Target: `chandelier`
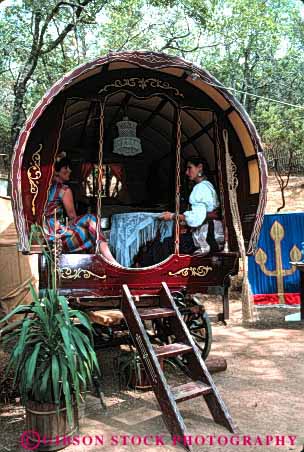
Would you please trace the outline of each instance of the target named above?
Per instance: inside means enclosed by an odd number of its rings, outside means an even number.
[[[129,120],[127,116],[124,116],[122,121],[117,122],[116,126],[117,125],[119,133],[119,137],[114,139],[113,150],[114,153],[126,156],[133,156],[142,153],[141,143],[140,139],[136,137],[136,131],[137,123],[133,121]]]

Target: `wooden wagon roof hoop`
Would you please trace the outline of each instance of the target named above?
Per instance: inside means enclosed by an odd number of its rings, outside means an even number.
[[[97,228],[96,235],[97,233],[96,240],[96,253],[100,253],[101,229],[101,211],[102,205],[101,207],[102,195],[102,184],[103,170],[102,166],[103,162],[103,151],[104,129],[104,113],[105,101],[100,101],[100,113],[99,132],[99,136],[98,171],[98,182],[97,195],[98,193],[97,200]]]
[[[177,110],[176,139],[176,164],[175,173],[176,185],[175,208],[175,219],[176,217],[175,226],[175,244],[174,253],[179,255],[180,228],[179,222],[180,204],[180,189],[181,181],[180,183],[181,178],[180,174],[181,170],[181,111],[179,107]]]
[[[63,108],[66,100],[77,94],[74,88],[85,82],[93,77],[102,76],[105,83],[95,97],[96,101],[100,102],[104,95],[109,94],[107,85],[114,83],[115,70],[123,70],[127,73],[133,74],[140,69],[152,75],[153,80],[149,83],[162,84],[162,95],[174,93],[176,97],[182,100],[180,104],[180,113],[185,109],[187,100],[182,98],[179,89],[184,86],[187,93],[197,90],[210,101],[210,111],[215,111],[216,115],[221,114],[232,128],[241,145],[241,149],[248,164],[248,172],[253,167],[253,173],[249,175],[253,182],[253,187],[258,196],[256,213],[247,250],[247,254],[252,252],[261,226],[266,200],[266,181],[267,171],[260,139],[251,120],[244,109],[234,97],[213,77],[206,71],[180,58],[152,52],[132,52],[112,53],[80,66],[67,74],[54,84],[37,105],[25,124],[18,138],[13,155],[11,176],[12,184],[12,196],[14,216],[19,238],[19,250],[28,252],[28,224],[34,223],[39,220],[46,200],[47,192],[44,185],[37,195],[36,202],[39,207],[33,214],[28,208],[28,200],[25,199],[23,177],[24,171],[28,169],[29,161],[33,154],[33,146],[38,147],[39,142],[33,143],[33,130],[37,124],[44,124],[45,118],[44,112],[48,109],[48,119],[51,111],[56,124],[52,123],[53,128],[57,127],[57,134],[64,118]],[[41,167],[43,174],[40,180],[35,182],[37,186],[51,177],[52,169],[46,167],[45,162],[41,162]],[[120,84],[141,83],[141,72],[136,72],[137,76],[135,82],[131,77]],[[58,145],[60,136],[52,137],[52,153]],[[212,126],[202,124],[200,136],[208,131]],[[115,91],[133,89],[129,86],[119,86],[117,81]],[[200,108],[194,96],[191,100],[191,109]],[[187,138],[194,143],[197,138],[195,134]],[[169,80],[174,80],[174,86],[164,85]],[[29,190],[29,181],[27,181],[27,190]],[[29,155],[29,145],[32,150]],[[106,67],[105,71],[99,70]]]

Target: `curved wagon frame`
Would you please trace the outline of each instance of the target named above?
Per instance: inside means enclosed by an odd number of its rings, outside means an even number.
[[[237,206],[247,254],[253,253],[262,221],[266,198],[266,166],[260,141],[253,124],[242,106],[218,81],[207,72],[179,58],[150,52],[123,52],[113,53],[81,66],[67,74],[48,91],[35,108],[20,134],[14,153],[11,173],[13,209],[19,240],[19,250],[25,253],[31,252],[29,240],[31,224],[42,224],[44,210],[52,178],[54,162],[59,149],[69,149],[69,155],[88,161],[91,157],[99,166],[114,159],[111,144],[113,137],[113,126],[126,109],[141,129],[141,139],[145,150],[145,158],[156,154],[155,161],[161,166],[164,161],[167,167],[169,203],[178,213],[180,208],[180,193],[182,165],[187,156],[196,155],[204,157],[211,167],[220,197],[226,238],[225,251],[204,257],[179,254],[179,228],[176,224],[176,244],[174,254],[158,264],[147,268],[119,268],[108,263],[99,254],[65,254],[60,257],[61,280],[60,291],[67,296],[108,299],[121,295],[121,286],[124,282],[136,295],[157,293],[161,282],[166,282],[171,291],[186,287],[189,293],[213,291],[212,287],[218,287],[223,295],[224,309],[223,319],[228,317],[227,291],[229,284],[229,277],[237,272],[239,250],[229,196],[229,183],[227,171],[227,148],[235,167]],[[45,262],[40,257],[40,287],[45,286],[47,281]],[[100,198],[97,213],[100,218],[104,207]],[[228,139],[225,144],[224,130]],[[90,133],[96,138],[89,140]]]
[[[185,290],[189,293],[220,293],[223,298],[223,312],[217,317],[222,320],[229,318],[228,289],[231,275],[238,272],[239,247],[229,192],[232,178],[237,181],[236,194],[238,215],[242,225],[241,229],[247,254],[253,253],[262,221],[266,198],[266,167],[260,140],[252,122],[241,105],[219,82],[206,71],[180,58],[149,52],[123,52],[113,53],[78,67],[59,80],[42,98],[25,124],[15,148],[11,171],[13,210],[19,239],[19,249],[24,253],[34,252],[29,243],[31,224],[42,224],[45,205],[52,178],[55,159],[59,149],[67,149],[70,156],[77,160],[93,161],[98,164],[99,174],[104,163],[118,162],[112,148],[114,123],[128,110],[130,117],[139,125],[145,160],[166,168],[168,182],[164,190],[168,192],[167,203],[177,214],[180,210],[181,176],[184,161],[190,154],[204,157],[208,162],[220,197],[226,241],[224,251],[205,256],[179,254],[179,224],[175,228],[175,252],[160,263],[148,268],[123,268],[109,264],[100,254],[62,254],[59,261],[61,293],[84,301],[85,305],[119,306],[122,284],[127,284],[135,295],[158,294],[161,283],[165,281],[171,291]],[[40,288],[46,287],[48,279],[46,261],[40,255]],[[131,161],[129,167],[137,164],[140,172],[143,162],[137,157],[124,157],[122,162]],[[229,181],[227,166],[227,155],[231,157],[235,170]],[[98,222],[104,209],[103,200],[99,195],[97,202]],[[135,193],[138,187],[133,183]],[[97,183],[102,184],[100,176]],[[157,191],[156,183],[152,188]]]
[[[175,208],[179,209],[180,163],[189,154],[201,155],[207,159],[216,177],[227,234],[226,238],[229,252],[202,258],[193,256],[179,255],[177,246],[174,254],[165,261],[151,268],[137,269],[120,269],[108,264],[100,255],[81,255],[69,254],[62,256],[62,293],[69,294],[72,281],[73,291],[80,296],[116,295],[124,281],[137,293],[159,286],[160,281],[166,281],[169,287],[175,290],[187,286],[192,293],[213,285],[224,286],[228,276],[235,272],[238,247],[233,225],[228,190],[225,157],[225,148],[222,133],[226,129],[229,137],[229,151],[236,167],[238,207],[247,254],[252,254],[261,227],[266,197],[266,167],[260,141],[253,124],[241,105],[218,81],[207,72],[179,58],[161,54],[141,52],[113,53],[81,66],[67,74],[50,89],[38,104],[22,130],[15,148],[12,165],[12,195],[14,215],[19,238],[19,249],[23,252],[29,252],[29,236],[31,224],[41,223],[53,171],[53,164],[59,147],[66,147],[72,136],[83,133],[88,127],[89,112],[97,105],[102,111],[99,127],[99,145],[106,137],[109,124],[106,118],[110,116],[112,122],[120,115],[122,106],[127,106],[134,120],[140,123],[145,110],[146,123],[141,137],[151,152],[163,141],[164,131],[170,124],[171,142],[167,147],[171,154],[171,163],[175,173],[175,188],[170,192],[175,202]],[[149,99],[144,105],[140,108],[141,99]],[[115,99],[122,101],[120,110]],[[178,144],[176,137],[178,131],[181,137]],[[83,153],[88,151],[84,142]],[[103,149],[103,156],[107,155],[107,149]],[[168,105],[174,106],[169,113]],[[134,100],[134,105],[130,105],[130,99]],[[177,187],[177,196],[173,193]]]

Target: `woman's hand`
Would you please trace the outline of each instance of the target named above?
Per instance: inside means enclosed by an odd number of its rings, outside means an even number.
[[[67,226],[71,226],[75,221],[77,219],[76,215],[75,217],[68,218],[68,221],[67,224],[68,222]]]
[[[174,214],[170,212],[166,211],[166,212],[161,213],[159,217],[162,220],[166,221],[173,220],[174,216]]]

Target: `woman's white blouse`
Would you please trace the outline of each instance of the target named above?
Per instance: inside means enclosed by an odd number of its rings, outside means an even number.
[[[219,202],[217,194],[212,184],[208,181],[204,180],[194,186],[189,198],[189,201],[191,205],[191,210],[184,212],[186,222],[188,226],[193,227],[199,227],[204,222],[206,218],[207,212],[211,212],[219,206]]]

